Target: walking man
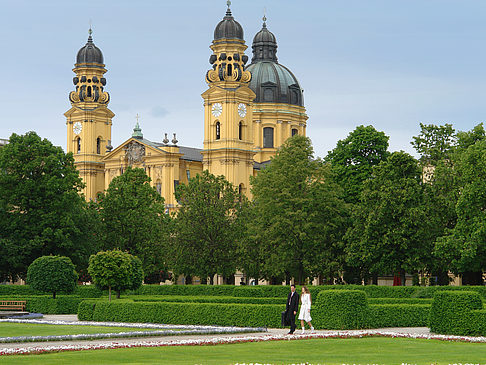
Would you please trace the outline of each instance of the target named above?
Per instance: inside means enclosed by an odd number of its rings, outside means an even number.
[[[292,284],[290,288],[291,288],[291,292],[288,295],[287,301],[286,304],[286,316],[290,323],[290,330],[288,334],[293,334],[296,328],[295,319],[298,310],[299,300],[299,295],[296,293],[294,284]]]

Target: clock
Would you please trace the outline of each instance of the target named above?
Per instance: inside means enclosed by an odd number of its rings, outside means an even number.
[[[79,135],[81,133],[82,129],[82,124],[79,122],[75,122],[73,126],[73,130],[76,135]]]
[[[212,115],[215,117],[219,117],[222,113],[223,108],[221,103],[214,103],[212,106]]]
[[[245,117],[247,112],[247,108],[245,104],[241,103],[238,106],[238,112],[239,116],[243,118],[244,117]]]

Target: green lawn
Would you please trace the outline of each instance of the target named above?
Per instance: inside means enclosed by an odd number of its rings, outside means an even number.
[[[486,344],[451,342],[431,340],[399,339],[374,337],[359,339],[342,339],[279,341],[210,346],[192,346],[106,350],[64,352],[49,354],[0,357],[0,362],[7,364],[79,364],[180,364],[211,364],[258,363],[283,364],[307,362],[313,364],[436,364],[463,363],[484,364],[486,360]]]
[[[94,326],[59,325],[39,324],[11,323],[0,323],[0,337],[34,336],[65,335],[83,334],[104,333],[115,333],[122,332],[141,331],[154,330],[152,329],[146,329],[118,327]]]

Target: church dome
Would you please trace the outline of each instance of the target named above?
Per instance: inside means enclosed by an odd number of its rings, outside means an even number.
[[[225,16],[221,22],[219,22],[215,29],[214,34],[214,40],[227,39],[233,39],[244,40],[244,35],[242,27],[233,17],[229,6]]]
[[[268,30],[266,26],[266,18],[264,18],[263,27],[255,36],[253,40],[253,54],[252,63],[244,69],[251,72],[252,76],[249,86],[256,94],[255,102],[260,103],[264,102],[271,103],[284,103],[303,106],[303,92],[297,79],[289,69],[278,63],[276,54],[277,50],[277,45],[276,38],[273,33]]]
[[[90,28],[88,40],[85,46],[84,46],[79,50],[77,55],[76,64],[89,63],[96,63],[104,65],[103,55],[100,49],[94,45],[94,44],[91,36],[92,32]]]

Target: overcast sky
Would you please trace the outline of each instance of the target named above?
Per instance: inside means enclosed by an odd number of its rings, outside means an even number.
[[[410,142],[419,130],[419,123],[451,123],[459,130],[468,130],[486,119],[486,0],[233,0],[231,8],[235,19],[243,26],[250,60],[252,37],[261,29],[263,12],[266,7],[268,29],[277,37],[279,62],[292,70],[304,90],[304,102],[309,116],[307,134],[312,140],[317,155],[322,157],[359,124],[372,125],[390,136],[390,149],[413,152]],[[0,0],[0,30],[1,38],[0,138],[32,130],[66,149],[66,129],[64,113],[71,107],[67,95],[73,90],[72,71],[77,51],[86,43],[90,19],[92,23],[94,43],[102,50],[108,71],[106,91],[111,95],[110,109],[115,113],[112,132],[113,145],[117,146],[131,136],[137,112],[141,115],[140,124],[145,138],[155,141],[163,140],[163,133],[176,133],[181,146],[203,147],[203,103],[200,94],[208,88],[203,78],[210,67],[208,61],[214,28],[226,12],[226,0],[136,0],[41,0]]]

